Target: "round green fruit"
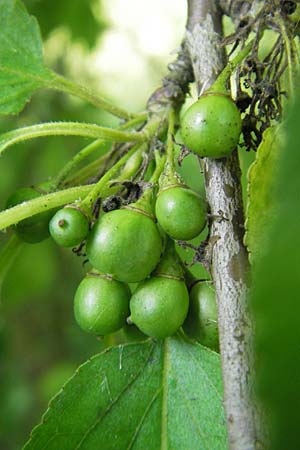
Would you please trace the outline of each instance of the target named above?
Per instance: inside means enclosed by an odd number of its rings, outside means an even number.
[[[125,284],[115,280],[108,278],[104,275],[96,274],[88,274],[81,282],[76,292],[74,302],[74,310],[75,318],[80,327],[85,331],[100,336],[110,334],[122,328],[126,323],[126,319],[129,314],[129,302],[131,294],[129,287]]]
[[[211,281],[198,281],[193,286],[190,292],[190,302],[188,314],[183,326],[185,333],[190,337],[196,340],[203,345],[208,347],[216,351],[219,349],[217,313],[215,290]]]
[[[50,221],[49,226],[50,233],[55,242],[60,245],[64,247],[72,247],[78,245],[87,237],[89,230],[89,222],[87,216],[79,209],[71,207],[66,207],[57,211]]]
[[[157,198],[155,209],[157,219],[160,225],[167,234],[174,239],[179,240],[189,240],[198,236],[205,226],[206,222],[206,207],[205,203],[197,193],[188,188],[178,185],[171,186],[161,191]]]
[[[162,239],[158,228],[152,219],[147,215],[137,210],[129,209],[118,209],[110,212],[102,216],[93,228],[88,238],[86,247],[87,255],[92,265],[101,272],[107,273],[113,276],[117,280],[131,283],[140,281],[146,278],[154,269],[159,262],[162,250]]]
[[[42,241],[49,237],[49,221],[53,214],[53,210],[47,211],[34,215],[17,223],[15,226],[15,231],[19,238],[25,242],[30,243],[37,243]],[[39,197],[42,194],[34,188],[20,188],[13,193],[8,199],[6,203],[6,208],[10,208],[25,202]]]
[[[141,283],[133,295],[130,301],[130,310],[131,312],[130,319],[142,332],[151,337],[158,338],[163,338],[173,335],[183,323],[186,317],[188,310],[189,300],[187,288],[184,281],[172,278],[168,278],[160,276],[156,276]]]
[[[203,157],[220,158],[228,156],[237,146],[242,127],[240,112],[236,105],[229,96],[219,93],[209,93],[201,96],[195,103],[190,106],[182,117],[181,126],[181,134],[185,146],[193,152]]]

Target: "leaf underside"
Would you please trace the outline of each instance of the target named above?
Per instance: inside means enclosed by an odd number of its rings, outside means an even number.
[[[42,43],[39,26],[35,18],[29,15],[20,0],[1,0],[0,16],[0,114],[15,114],[21,111],[34,92],[48,83],[52,77],[51,71],[44,66],[43,59]]]
[[[227,440],[222,401],[222,386],[219,355],[197,344],[186,343],[179,338],[170,338],[162,342],[147,341],[143,343],[123,345],[110,348],[97,355],[80,367],[75,374],[52,401],[40,424],[33,430],[31,438],[22,450],[94,450],[98,449],[105,450],[160,450],[176,450],[201,449],[227,450]]]

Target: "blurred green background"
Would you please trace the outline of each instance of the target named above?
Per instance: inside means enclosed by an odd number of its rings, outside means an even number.
[[[107,343],[89,336],[81,331],[75,323],[73,316],[73,297],[77,286],[85,272],[82,257],[77,257],[69,250],[59,248],[49,239],[40,244],[24,246],[6,278],[1,291],[0,318],[0,389],[1,403],[0,426],[0,450],[14,450],[20,448],[25,441],[33,425],[38,422],[50,399],[80,364],[92,355],[102,350]],[[159,84],[168,64],[174,57],[173,50],[178,48],[183,33],[186,13],[183,0],[146,0],[142,2],[135,0],[86,1],[26,0],[25,4],[30,12],[35,15],[40,23],[44,41],[45,59],[50,66],[61,73],[92,88],[119,105],[132,111],[143,110],[148,97]],[[37,184],[50,178],[86,143],[83,139],[58,137],[37,140],[11,148],[0,160],[0,210],[4,207],[7,198],[16,188]],[[87,121],[110,126],[117,123],[111,116],[70,97],[51,92],[38,92],[18,117],[1,117],[0,122],[0,132],[26,125],[53,120]],[[182,170],[187,182],[200,192],[204,188],[196,157],[189,156],[184,162]],[[254,155],[242,153],[243,182],[245,187],[246,171]],[[7,242],[7,234],[0,233],[0,249]],[[183,257],[189,260],[190,254],[182,250]],[[203,270],[198,268],[198,274],[203,275]]]

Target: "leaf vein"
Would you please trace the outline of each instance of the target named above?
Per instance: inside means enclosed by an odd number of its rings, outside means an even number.
[[[148,363],[148,360],[154,350],[154,345],[152,345],[152,347],[149,353],[149,356],[146,360],[145,363],[135,375],[135,376],[131,378],[129,382],[109,405],[95,421],[87,430],[81,440],[74,449],[75,450],[79,450],[84,441],[85,441],[95,428],[100,424],[102,420],[106,415],[112,408],[120,399],[130,387],[138,378],[141,374]]]

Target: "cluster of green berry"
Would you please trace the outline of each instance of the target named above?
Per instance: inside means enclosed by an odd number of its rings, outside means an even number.
[[[83,330],[98,335],[104,335],[112,333],[124,327],[127,322],[136,325],[145,335],[157,338],[163,338],[173,334],[183,323],[188,313],[189,297],[183,274],[183,270],[176,254],[172,239],[166,240],[165,233],[174,239],[190,239],[198,235],[205,226],[205,204],[201,197],[186,187],[179,184],[161,188],[155,203],[155,188],[151,187],[146,189],[141,197],[135,202],[101,215],[86,237],[86,252],[93,269],[82,281],[76,291],[74,305],[75,318]],[[82,224],[76,220],[72,221],[64,215],[65,208],[56,213],[50,222],[50,232],[55,241],[64,245],[69,241],[70,231],[80,234],[83,229]],[[181,220],[185,221],[189,209],[195,213],[194,220],[189,219],[192,224],[185,228],[181,226]],[[130,287],[136,283],[132,294]]]
[[[145,335],[155,338],[163,338],[174,334],[182,325],[187,335],[214,349],[218,348],[217,320],[215,294],[211,282],[193,280],[187,273],[175,250],[174,240],[190,240],[198,236],[206,225],[206,204],[202,197],[185,185],[175,169],[172,136],[175,121],[173,113],[170,118],[167,147],[167,157],[164,161],[163,167],[155,181],[159,181],[159,190],[153,177],[135,202],[124,204],[108,212],[102,210],[97,221],[85,203],[76,202],[56,211],[48,211],[37,214],[16,224],[15,231],[23,241],[32,243],[41,241],[50,234],[56,243],[65,247],[75,247],[85,242],[87,258],[93,268],[81,282],[75,294],[74,311],[76,320],[83,330],[101,336],[113,333],[132,323]],[[241,129],[240,113],[231,98],[222,92],[208,92],[188,109],[182,119],[181,132],[184,143],[191,151],[203,157],[221,158],[229,155],[237,145]],[[37,197],[42,193],[33,187],[19,190],[8,199],[7,208]]]
[[[157,195],[153,186],[145,190],[140,199],[128,205],[101,215],[91,230],[89,216],[75,204],[59,209],[53,216],[53,211],[43,212],[22,221],[15,225],[15,231],[23,241],[31,243],[40,242],[50,235],[60,246],[73,247],[86,240],[86,250],[88,258],[94,268],[81,282],[76,292],[74,304],[75,318],[82,329],[96,335],[105,335],[113,333],[125,326],[127,322],[136,325],[145,335],[157,338],[162,338],[174,334],[186,319],[186,331],[191,330],[191,336],[207,342],[198,332],[204,333],[205,326],[197,327],[196,335],[193,324],[199,315],[195,313],[201,310],[201,320],[207,320],[214,329],[214,343],[207,343],[216,349],[217,336],[215,302],[214,295],[207,296],[205,292],[206,283],[194,284],[190,293],[191,302],[189,302],[189,293],[184,277],[184,271],[175,250],[173,239],[192,239],[202,231],[206,222],[206,204],[198,194],[182,184],[168,184],[164,180]],[[15,192],[7,201],[7,208],[39,196],[41,192],[33,188],[23,188]],[[202,302],[206,302],[210,297],[208,313],[203,314]],[[131,293],[132,289],[133,283],[139,283]],[[201,286],[199,296],[197,286]]]

